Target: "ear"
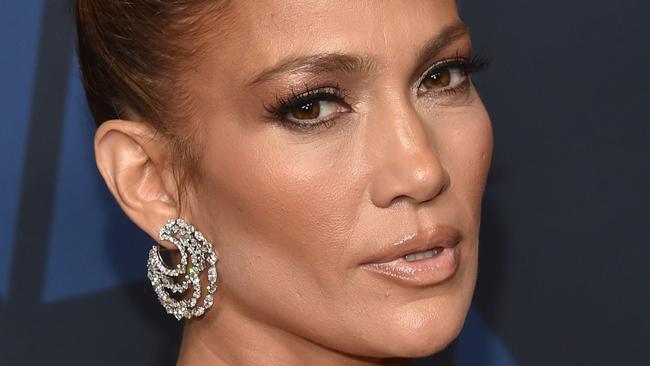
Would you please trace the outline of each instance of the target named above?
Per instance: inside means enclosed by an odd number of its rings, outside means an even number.
[[[160,134],[148,123],[122,120],[111,120],[102,123],[95,134],[94,145],[97,166],[109,189],[125,213],[133,222],[157,241],[159,241],[159,230],[168,219],[176,218],[178,214],[177,193],[176,183],[171,168],[170,154],[167,148],[168,144]],[[160,243],[170,249],[175,249],[172,244],[165,242]]]

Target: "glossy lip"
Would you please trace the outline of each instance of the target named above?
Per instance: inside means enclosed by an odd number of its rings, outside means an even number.
[[[446,225],[438,225],[422,229],[404,236],[399,240],[381,247],[378,253],[362,264],[361,268],[387,277],[403,285],[416,286],[428,286],[441,283],[453,276],[457,270],[460,260],[460,251],[458,245],[462,239],[460,232],[456,228]],[[433,249],[442,247],[442,251],[433,257],[409,262],[405,260],[404,256],[414,253]]]

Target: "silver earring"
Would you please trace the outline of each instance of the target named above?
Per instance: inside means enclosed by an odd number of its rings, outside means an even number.
[[[193,226],[186,223],[181,219],[169,220],[160,230],[159,237],[161,241],[167,241],[177,246],[180,256],[180,262],[173,268],[169,268],[161,258],[158,243],[150,249],[147,266],[148,270],[148,277],[161,303],[168,313],[176,317],[176,319],[197,317],[203,315],[205,311],[213,305],[213,294],[216,289],[217,272],[215,266],[218,258],[211,243],[206,240],[200,231],[196,230]],[[207,269],[208,278],[207,291],[200,306],[199,301],[201,293],[200,273]],[[178,300],[172,297],[171,293],[183,294],[192,286],[192,293],[190,297]]]

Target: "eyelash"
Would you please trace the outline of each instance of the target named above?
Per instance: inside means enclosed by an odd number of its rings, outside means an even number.
[[[293,121],[286,118],[287,114],[291,112],[294,108],[310,103],[321,101],[330,101],[343,104],[345,107],[351,109],[350,105],[344,101],[348,95],[348,91],[339,87],[339,83],[334,85],[323,85],[315,88],[305,85],[301,92],[297,93],[292,88],[290,97],[286,98],[280,97],[276,97],[276,103],[271,106],[264,105],[265,110],[269,113],[270,119],[292,129],[305,130],[327,129],[334,124],[336,117],[331,118],[314,123],[302,123]],[[470,58],[458,56],[438,62],[428,69],[423,77],[419,79],[417,83],[418,87],[424,80],[445,69],[458,68],[467,76],[485,69],[490,63],[489,59],[479,55],[474,55]],[[463,83],[454,88],[445,89],[438,92],[438,96],[443,95],[452,95],[466,91],[469,85],[469,77]]]
[[[440,61],[434,64],[431,68],[426,71],[424,76],[417,82],[418,86],[425,80],[431,77],[442,70],[454,68],[459,68],[462,72],[467,77],[464,82],[455,88],[446,89],[439,91],[437,96],[441,95],[454,95],[466,91],[469,86],[469,76],[474,73],[482,71],[486,69],[490,62],[488,58],[477,54],[475,54],[469,58],[463,57],[458,55],[452,58]]]
[[[274,121],[279,122],[288,127],[297,129],[306,130],[321,128],[327,129],[333,125],[335,118],[332,118],[315,123],[301,123],[289,120],[285,117],[293,109],[301,106],[307,103],[318,101],[330,101],[344,104],[348,108],[352,108],[344,101],[348,96],[348,91],[341,88],[339,84],[333,85],[324,85],[314,88],[304,84],[303,90],[297,93],[292,89],[290,98],[276,97],[276,103],[272,106],[263,105],[265,109],[270,115],[270,119]]]

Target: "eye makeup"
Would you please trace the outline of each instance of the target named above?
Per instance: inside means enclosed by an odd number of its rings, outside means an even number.
[[[276,96],[276,103],[270,106],[264,104],[264,109],[267,111],[269,119],[273,121],[278,122],[287,127],[300,130],[331,127],[338,114],[352,111],[351,107],[346,101],[349,91],[341,88],[339,84],[330,85],[326,84],[313,87],[305,83],[298,93],[293,88],[289,97]],[[315,111],[321,112],[323,103],[331,104],[329,109],[335,108],[336,110],[330,116],[318,118],[298,118],[301,116],[305,117],[312,115]]]
[[[297,91],[292,88],[288,97],[277,95],[275,103],[271,105],[263,105],[268,114],[266,118],[272,122],[278,123],[287,128],[299,131],[318,130],[327,129],[335,125],[336,121],[341,114],[355,111],[347,100],[350,91],[342,88],[337,84],[324,84],[312,86],[308,84],[303,84],[302,88]],[[416,92],[418,97],[439,98],[455,95],[469,91],[470,81],[469,77],[472,73],[484,70],[489,64],[489,60],[479,55],[469,57],[457,56],[441,60],[432,65],[416,82]],[[422,92],[421,87],[426,84],[427,88]],[[331,112],[323,116],[323,111]]]
[[[484,70],[489,64],[489,59],[479,55],[475,55],[469,58],[457,56],[453,58],[442,60],[437,62],[427,70],[421,78],[416,82],[417,88],[417,95],[420,97],[428,93],[432,94],[433,98],[446,95],[452,95],[469,90],[469,76],[474,73]],[[426,90],[422,92],[421,88],[424,84],[428,84],[432,86],[440,86],[435,90]]]

